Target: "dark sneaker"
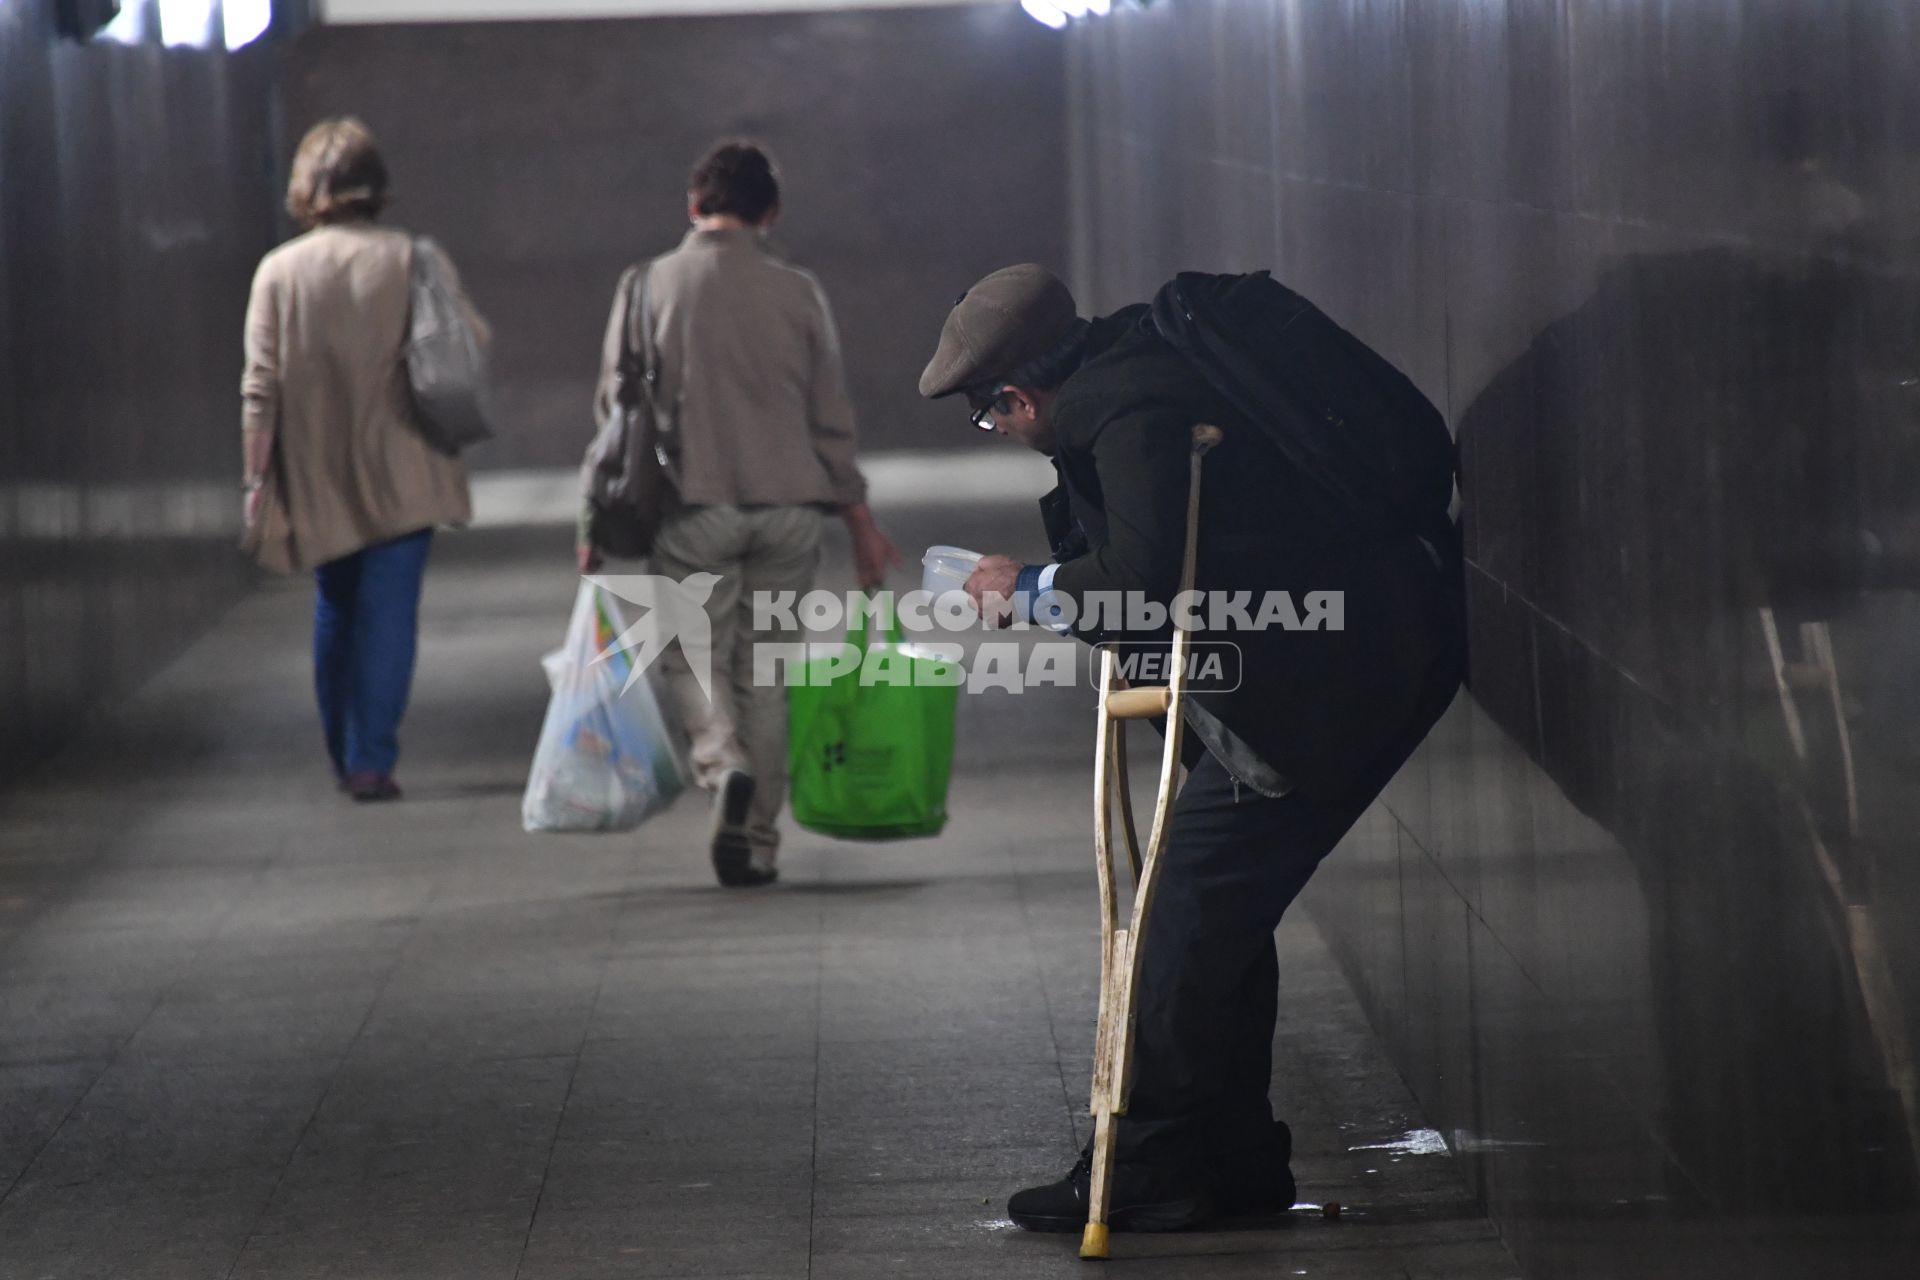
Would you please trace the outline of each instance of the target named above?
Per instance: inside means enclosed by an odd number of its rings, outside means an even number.
[[[1272,1217],[1287,1212],[1295,1202],[1298,1190],[1289,1168],[1292,1146],[1290,1129],[1285,1123],[1276,1121],[1270,1144],[1225,1169],[1216,1169],[1210,1178],[1213,1199],[1220,1217]]]
[[[749,864],[743,871],[735,873],[731,879],[722,877],[722,884],[730,888],[757,888],[772,884],[778,880],[778,870],[774,867],[763,867]]]
[[[343,788],[355,802],[365,803],[391,801],[400,798],[402,794],[400,787],[390,776],[368,772],[351,773],[344,779]]]
[[[1213,1216],[1212,1198],[1203,1187],[1185,1195],[1171,1194],[1150,1175],[1117,1165],[1106,1223],[1113,1232],[1171,1232],[1195,1227]],[[1061,1181],[1017,1192],[1008,1202],[1008,1216],[1014,1224],[1029,1231],[1062,1233],[1082,1231],[1087,1221],[1091,1158],[1085,1153]]]
[[[739,770],[728,771],[715,793],[710,851],[715,872],[720,884],[729,887],[755,887],[771,882],[775,874],[769,869],[758,869],[751,866],[752,852],[746,826],[755,788],[753,776]]]

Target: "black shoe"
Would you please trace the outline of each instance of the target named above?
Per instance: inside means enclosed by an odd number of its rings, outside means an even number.
[[[389,775],[362,772],[348,775],[344,780],[343,787],[354,801],[361,803],[373,803],[397,800],[402,794],[400,787]]]
[[[1275,1121],[1271,1143],[1225,1169],[1216,1169],[1209,1180],[1215,1207],[1222,1218],[1269,1217],[1286,1213],[1294,1204],[1298,1190],[1289,1168],[1292,1149],[1290,1128],[1283,1122]]]
[[[760,867],[749,864],[743,870],[733,873],[731,878],[722,877],[721,883],[727,888],[757,888],[772,884],[778,880],[778,869],[773,867]]]
[[[1106,1223],[1115,1232],[1171,1232],[1195,1227],[1213,1216],[1213,1203],[1205,1187],[1180,1195],[1147,1172],[1116,1164]],[[1061,1181],[1017,1192],[1008,1202],[1008,1216],[1014,1224],[1029,1231],[1063,1233],[1081,1231],[1087,1223],[1091,1157],[1085,1153]]]
[[[721,885],[729,887],[755,887],[771,882],[775,875],[771,869],[757,869],[751,866],[752,850],[746,827],[755,788],[753,776],[739,770],[731,770],[725,776],[715,793],[710,851],[716,875]]]

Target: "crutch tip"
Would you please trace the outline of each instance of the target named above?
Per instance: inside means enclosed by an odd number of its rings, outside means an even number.
[[[1090,1222],[1085,1227],[1079,1256],[1083,1259],[1094,1260],[1103,1260],[1109,1258],[1109,1229],[1107,1224]]]

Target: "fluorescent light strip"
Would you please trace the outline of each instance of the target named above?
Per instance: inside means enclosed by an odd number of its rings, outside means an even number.
[[[1053,29],[1062,29],[1068,25],[1068,15],[1051,0],[1021,0],[1021,6],[1026,13],[1035,20]]]
[[[190,46],[203,47],[212,44],[216,0],[158,0],[159,23],[162,43],[169,46]]]
[[[128,45],[135,45],[143,42],[147,28],[147,21],[151,0],[122,0],[122,6],[118,15],[98,33],[96,38]]]
[[[224,43],[228,50],[239,50],[265,34],[271,24],[273,15],[273,0],[224,0],[222,7]]]

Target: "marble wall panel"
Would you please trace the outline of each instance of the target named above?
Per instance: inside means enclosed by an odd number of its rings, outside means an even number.
[[[171,658],[245,587],[245,567],[234,546],[240,527],[238,401],[241,327],[253,266],[273,242],[276,224],[272,108],[278,42],[273,38],[240,51],[57,40],[47,4],[0,4],[0,787],[66,738],[92,706],[131,686]]]

